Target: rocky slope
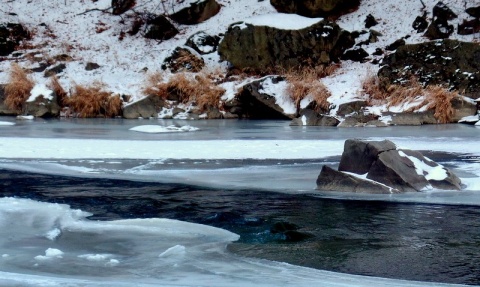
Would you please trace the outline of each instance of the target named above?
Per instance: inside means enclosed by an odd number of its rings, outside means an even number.
[[[452,0],[441,2],[431,0],[382,1],[378,0],[348,1],[349,5],[338,1],[244,1],[239,0],[171,1],[140,1],[112,0],[55,1],[1,0],[0,47],[0,114],[30,114],[38,116],[123,116],[127,118],[148,117],[172,117],[193,119],[250,117],[295,119],[297,125],[329,125],[352,126],[455,122],[468,115],[473,123],[478,122],[476,102],[480,75],[479,14],[480,0]],[[30,83],[31,87],[14,110],[5,100],[12,91],[12,63],[16,63],[26,74],[22,83]],[[265,75],[276,74],[276,81]],[[85,105],[96,101],[100,102],[95,106]]]

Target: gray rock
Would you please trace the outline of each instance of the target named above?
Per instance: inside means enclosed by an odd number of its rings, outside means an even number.
[[[197,52],[202,55],[212,53],[216,51],[220,41],[220,37],[215,35],[216,36],[212,36],[203,31],[201,31],[194,34],[188,38],[185,45],[192,48],[193,49]]]
[[[63,63],[61,63],[51,68],[46,70],[44,73],[44,77],[48,77],[47,78],[58,74],[63,72],[66,69],[66,65]]]
[[[34,101],[25,101],[25,115],[32,115],[36,117],[59,117],[61,109],[57,101],[57,97],[53,91],[48,95],[41,95],[37,97]]]
[[[396,113],[384,113],[384,115],[390,115],[392,118],[391,125],[408,126],[419,126],[425,124],[437,124],[437,120],[434,116],[434,111],[427,111],[425,112],[420,112],[416,113],[412,112]]]
[[[199,0],[191,3],[191,5],[177,12],[170,15],[171,19],[180,24],[184,24],[189,25],[198,24],[216,15],[220,10],[221,6],[214,0]]]
[[[322,114],[319,113],[309,109],[305,109],[300,112],[300,117],[293,120],[292,121],[290,125],[293,126],[337,126],[340,122],[339,120],[331,116]]]
[[[154,117],[155,119],[158,115],[158,114],[164,105],[164,100],[159,97],[160,96],[154,95],[150,95],[140,100],[135,102],[134,102],[123,107],[123,117],[127,119],[148,118]]]
[[[355,113],[359,113],[363,108],[367,106],[367,102],[362,100],[357,100],[359,101],[354,101],[346,103],[340,104],[337,111],[337,115],[343,117],[350,114]]]
[[[392,142],[387,140],[381,141],[364,141],[356,139],[347,139],[344,144],[344,148],[338,169],[341,171],[345,171],[354,173],[359,174],[364,174],[368,173],[370,169],[373,164],[377,159],[379,154],[385,152],[385,151],[396,150],[396,145]]]
[[[284,13],[292,13],[297,14],[308,17],[337,17],[350,12],[356,9],[360,4],[360,0],[331,0],[327,1],[323,0],[269,0],[273,7],[274,6],[277,11]]]
[[[286,113],[276,102],[276,100],[274,96],[265,93],[262,89],[265,81],[271,81],[271,84],[276,84],[284,81],[284,78],[277,76],[269,76],[271,77],[266,77],[260,80],[257,80],[243,86],[242,91],[235,99],[238,108],[234,109],[233,106],[230,110],[230,112],[239,114],[239,116],[255,119],[291,119],[295,118],[295,114]]]
[[[341,29],[336,23],[324,20],[320,20],[319,22],[303,29],[295,30],[287,30],[264,26],[256,26],[242,22],[233,24],[228,29],[218,49],[221,59],[230,62],[234,67],[239,69],[248,68],[256,70],[264,70],[268,68],[297,68],[300,66],[327,64],[333,61],[338,61],[345,50],[353,46],[354,42],[351,33]]]
[[[371,181],[367,180],[339,171],[337,171],[329,167],[324,165],[318,177],[316,182],[318,190],[325,191],[350,192],[357,193],[380,194],[386,194],[397,193],[400,192],[396,189],[390,188],[384,185]]]
[[[147,20],[147,28],[144,37],[147,38],[161,41],[171,39],[180,32],[170,23],[170,22],[165,16],[160,15]]]

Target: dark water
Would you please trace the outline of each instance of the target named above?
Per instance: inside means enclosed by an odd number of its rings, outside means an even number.
[[[104,220],[159,217],[176,219],[220,227],[241,235],[240,240],[230,245],[229,250],[245,256],[258,257],[321,269],[356,274],[424,281],[480,285],[480,207],[413,204],[400,204],[381,202],[342,201],[318,198],[312,195],[294,195],[252,190],[223,190],[176,184],[165,184],[103,179],[90,179],[43,175],[4,170],[0,170],[0,196],[13,196],[49,202],[63,203],[93,213],[91,219]]]

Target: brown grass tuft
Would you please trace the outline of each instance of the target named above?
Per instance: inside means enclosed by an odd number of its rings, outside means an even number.
[[[121,115],[122,101],[118,95],[112,96],[110,92],[104,91],[105,85],[99,81],[90,86],[86,86],[75,85],[72,95],[68,100],[68,105],[73,111],[76,114],[80,117],[96,117],[100,116],[107,117],[113,117]]]
[[[5,99],[4,104],[10,109],[18,113],[23,113],[26,100],[30,97],[30,93],[34,86],[34,82],[18,64],[12,63],[10,72],[9,77],[9,81],[5,88]]]
[[[395,106],[415,101],[420,97],[424,97],[423,101],[409,109],[408,111],[412,112],[418,110],[423,107],[429,110],[434,110],[434,116],[439,123],[449,123],[454,115],[454,110],[452,106],[452,99],[459,97],[458,92],[454,91],[450,91],[446,88],[440,85],[427,85],[425,88],[415,77],[411,77],[409,80],[402,84],[382,85],[377,76],[372,76],[367,78],[363,83],[363,89],[365,93],[369,95],[369,103],[374,104],[387,103],[388,108],[389,107]]]
[[[296,107],[297,113],[299,112],[300,108],[300,104],[303,99],[307,97],[311,97],[315,104],[316,111],[328,111],[330,105],[327,100],[331,95],[327,88],[323,84],[319,79],[319,75],[317,70],[313,69],[303,69],[301,70],[293,71],[289,72],[284,75],[288,83],[287,92],[290,96]]]
[[[221,96],[224,94],[225,90],[217,86],[209,76],[201,73],[194,76],[192,74],[180,73],[173,75],[168,82],[162,82],[161,74],[156,73],[151,75],[147,80],[147,87],[143,89],[144,94],[149,95],[156,95],[164,99],[173,99],[183,103],[194,103],[203,111],[209,107],[217,107],[219,104]]]
[[[49,88],[53,90],[57,97],[57,101],[60,106],[63,107],[67,106],[68,100],[68,95],[64,88],[61,85],[59,81],[57,76],[53,76],[52,78],[51,76],[50,82],[48,85]]]

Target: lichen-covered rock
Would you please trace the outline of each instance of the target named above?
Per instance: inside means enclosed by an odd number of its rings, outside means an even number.
[[[172,38],[179,33],[179,32],[167,18],[163,15],[159,15],[147,20],[147,28],[144,37],[147,38],[161,41],[166,40]]]
[[[475,99],[480,98],[480,44],[445,39],[445,40],[428,42],[410,45],[405,45],[398,48],[396,52],[384,58],[382,63],[383,67],[379,71],[378,76],[386,83],[398,83],[410,79],[413,74],[422,84],[441,84],[458,91],[463,95]]]
[[[306,23],[305,19],[301,16],[284,14],[269,15],[269,21],[278,25],[274,27],[264,25],[261,17],[253,18],[244,22],[232,24],[229,28],[219,46],[219,52],[221,59],[230,62],[235,68],[250,68],[260,70],[277,67],[289,68],[310,65],[327,64],[333,61],[338,61],[345,50],[353,46],[354,42],[351,33],[341,29],[336,23],[324,20],[310,19],[309,26],[303,26],[291,28],[282,27],[281,23],[287,18],[289,23]]]
[[[201,31],[194,34],[188,38],[185,45],[192,48],[200,54],[203,54],[201,55],[212,53],[216,51],[220,41],[220,37],[215,35],[216,36],[212,36],[203,31]]]
[[[13,23],[5,23],[0,25],[0,56],[6,56],[14,52],[16,47],[24,40],[30,38],[30,34],[21,24]]]
[[[196,53],[188,48],[177,47],[164,61],[162,65],[162,69],[170,69],[170,71],[174,73],[187,71],[190,72],[199,72],[205,65],[204,61],[201,57],[196,55]]]
[[[140,100],[132,103],[131,103],[123,107],[123,117],[127,119],[150,118],[157,118],[158,114],[162,109],[164,105],[164,100],[159,97],[160,96],[154,95],[150,95]]]
[[[360,4],[360,0],[270,0],[270,2],[275,8],[278,12],[285,13],[292,13],[308,17],[337,17],[351,12],[355,10]]]
[[[200,0],[195,2],[192,2],[190,6],[184,8],[177,12],[170,15],[171,19],[178,23],[183,24],[189,25],[198,24],[216,15],[220,10],[221,6],[214,0]]]

